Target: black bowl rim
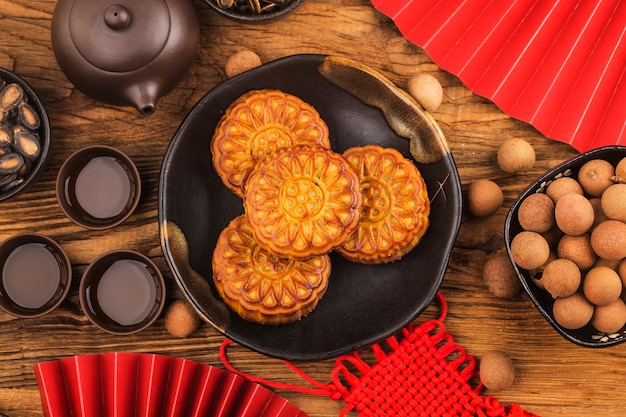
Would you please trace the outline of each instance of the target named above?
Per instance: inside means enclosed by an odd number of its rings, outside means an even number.
[[[282,17],[290,13],[300,6],[306,0],[293,0],[285,7],[272,12],[256,14],[241,13],[232,9],[222,8],[217,4],[216,0],[204,0],[208,5],[218,13],[234,21],[246,23],[263,23],[273,21]]]
[[[40,127],[42,133],[40,136],[42,148],[41,153],[37,161],[33,166],[29,175],[25,178],[24,182],[6,193],[0,193],[0,202],[10,199],[23,191],[39,177],[46,166],[51,142],[51,129],[49,117],[47,110],[39,96],[25,79],[15,73],[5,68],[0,67],[0,78],[6,82],[16,82],[21,85],[28,97],[30,103],[36,106],[39,113],[41,126]]]
[[[622,153],[626,158],[626,146],[618,145],[609,145],[581,153],[561,163],[547,171],[530,184],[525,190],[521,192],[511,206],[505,220],[504,237],[506,249],[517,276],[526,292],[537,309],[551,326],[563,337],[570,342],[584,347],[599,348],[612,346],[626,342],[626,333],[623,327],[618,333],[622,333],[622,337],[613,338],[609,337],[600,337],[594,342],[583,340],[575,334],[587,331],[601,335],[604,334],[592,328],[590,324],[580,329],[566,329],[559,325],[536,296],[533,287],[534,283],[530,282],[530,277],[525,276],[525,271],[517,266],[513,260],[510,245],[512,237],[511,230],[512,223],[518,225],[515,217],[521,203],[526,197],[545,186],[554,177],[572,167],[577,171],[584,162],[598,157],[616,152]]]

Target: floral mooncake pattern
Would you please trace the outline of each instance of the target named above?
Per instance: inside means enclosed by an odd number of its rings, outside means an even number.
[[[248,177],[259,160],[278,149],[301,144],[316,145],[330,148],[328,128],[316,109],[299,98],[278,90],[265,89],[250,91],[234,101],[226,110],[219,123],[210,142],[214,168],[228,188],[241,197]]]
[[[297,260],[279,257],[260,247],[255,240],[244,214],[233,220],[220,234],[213,256],[213,281],[221,297],[228,306],[245,320],[268,325],[284,324],[296,321],[307,315],[315,308],[327,289],[331,268],[331,263],[328,255],[315,256],[304,260]]]
[[[367,264],[389,263],[399,259],[415,247],[428,228],[429,222],[430,204],[425,183],[416,166],[399,152],[392,148],[384,148],[374,145],[351,148],[344,152],[344,156],[359,176],[363,201],[358,228],[344,245],[337,249],[339,253],[349,260]]]

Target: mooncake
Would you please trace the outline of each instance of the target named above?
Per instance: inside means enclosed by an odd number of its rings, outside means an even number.
[[[234,311],[245,320],[266,325],[276,325],[295,322],[313,311],[326,291],[331,269],[331,263],[328,255],[315,256],[304,260],[296,260],[277,256],[259,246],[255,240],[251,229],[244,215],[239,215],[220,234],[213,255],[213,281],[220,295],[229,308]]]
[[[393,148],[385,148],[375,145],[347,149],[343,155],[357,173],[359,177],[363,200],[358,227],[345,244],[336,250],[349,261],[367,264],[380,264],[396,261],[409,252],[417,245],[429,226],[430,203],[425,182],[415,164]]]
[[[258,243],[272,252],[281,256],[302,259],[312,256],[324,254],[344,244],[358,225],[362,201],[358,176],[341,155],[323,147],[301,145],[279,149],[259,162],[249,177],[243,200],[245,213]]]
[[[302,144],[315,145],[330,148],[330,144],[328,128],[316,109],[298,97],[278,90],[265,89],[251,91],[241,96],[229,105],[214,131],[211,143],[212,161],[215,170],[227,187],[242,198],[243,192],[248,176],[260,159],[280,148]]]

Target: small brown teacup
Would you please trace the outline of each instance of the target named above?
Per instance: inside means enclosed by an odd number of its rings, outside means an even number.
[[[69,258],[58,243],[44,235],[28,233],[16,235],[4,241],[0,246],[0,266],[1,270],[0,289],[0,308],[15,317],[29,318],[41,316],[51,311],[60,305],[67,295],[71,286],[72,270]]]
[[[124,153],[112,147],[103,145],[95,145],[83,148],[70,155],[60,168],[56,181],[56,192],[59,205],[68,218],[76,224],[91,230],[102,230],[117,226],[128,218],[136,208],[139,202],[141,191],[141,184],[139,172],[132,160]]]
[[[120,335],[136,333],[146,328],[156,320],[163,309],[166,297],[164,280],[158,268],[149,258],[135,251],[122,250],[107,253],[101,256],[89,265],[82,277],[79,288],[79,300],[84,313],[93,324],[105,332]]]

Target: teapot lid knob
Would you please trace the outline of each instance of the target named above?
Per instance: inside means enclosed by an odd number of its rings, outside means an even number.
[[[104,20],[107,26],[113,30],[120,30],[126,28],[130,24],[131,20],[131,15],[128,9],[124,6],[120,4],[112,4],[105,9],[104,14]]]

